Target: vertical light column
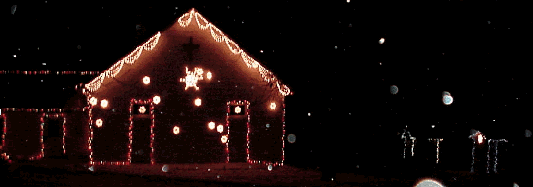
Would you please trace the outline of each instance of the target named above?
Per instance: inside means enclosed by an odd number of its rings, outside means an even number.
[[[286,108],[284,97],[282,100],[283,104],[282,103],[283,108],[282,121],[283,134],[282,137],[282,158],[281,165],[279,166],[283,166],[285,157],[285,151],[284,153],[285,143],[285,132],[286,134],[285,129],[285,106]]]
[[[229,133],[230,131],[229,126],[229,122],[230,106],[230,102],[228,102],[227,105],[227,110],[226,121],[227,137],[228,138],[225,144],[226,144],[226,149],[225,149],[227,157],[226,155],[226,163],[229,163],[230,158],[229,153]]]

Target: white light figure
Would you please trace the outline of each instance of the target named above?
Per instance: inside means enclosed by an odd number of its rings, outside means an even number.
[[[411,146],[411,156],[414,156],[414,149],[416,138],[416,137],[411,136],[411,135],[409,131],[407,131],[407,125],[405,130],[404,128],[404,131],[401,136],[401,139],[404,139],[404,146],[403,157],[405,160],[407,145],[410,140],[411,142],[410,141]]]
[[[146,112],[146,108],[143,106],[141,106],[138,111],[142,114],[144,114]]]
[[[235,111],[236,114],[239,114],[240,113],[242,109],[238,106],[236,106],[234,111]]]
[[[471,173],[475,172],[474,171],[475,155],[475,150],[476,144],[483,144],[485,137],[481,132],[474,130],[473,129],[473,134],[472,134],[468,137],[473,140],[472,155],[471,169]]]
[[[440,146],[440,142],[444,140],[441,138],[430,138],[427,140],[431,141],[436,142],[437,147],[436,150],[436,162],[438,165],[439,161],[439,154]]]
[[[493,139],[489,139],[488,142],[489,145],[487,155],[487,173],[489,173],[490,159],[491,143],[494,143],[494,148],[495,152],[494,159],[493,158],[494,162],[493,169],[494,173],[497,173],[497,166],[498,158],[497,160],[498,152],[498,144],[501,142],[509,142],[505,139],[499,139],[497,140]]]
[[[185,90],[186,90],[190,87],[194,87],[197,90],[199,90],[199,86],[198,88],[197,83],[199,80],[203,80],[203,70],[200,68],[193,68],[196,70],[192,71],[190,71],[189,72],[188,67],[186,67],[186,74],[187,74],[185,78],[180,78],[180,82],[185,82],[186,84]]]

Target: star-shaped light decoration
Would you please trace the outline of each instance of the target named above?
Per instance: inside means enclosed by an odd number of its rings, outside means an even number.
[[[197,90],[199,90],[199,86],[198,88],[197,83],[199,80],[203,80],[203,69],[199,68],[195,68],[194,71],[190,71],[189,72],[188,67],[186,67],[186,72],[187,76],[184,78],[180,78],[180,82],[185,82],[186,84],[185,90],[186,90],[190,87],[194,87]]]
[[[142,105],[139,109],[139,111],[142,115],[143,114],[146,112],[146,108],[143,106]]]

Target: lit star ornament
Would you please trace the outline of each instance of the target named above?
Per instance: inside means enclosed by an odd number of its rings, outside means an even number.
[[[274,110],[275,108],[276,110],[276,105],[273,101],[270,105],[270,109]]]
[[[159,104],[161,100],[162,99],[158,96],[154,96],[153,99],[154,104]]]
[[[176,126],[173,128],[173,132],[175,135],[179,134],[180,130],[178,126]]]
[[[108,101],[104,99],[105,100],[101,100],[101,106],[102,108],[106,108],[108,105]]]
[[[209,122],[208,125],[209,129],[212,130],[215,128],[215,123],[213,122]]]
[[[223,125],[218,125],[217,128],[217,132],[222,133],[224,128],[223,129]]]
[[[239,114],[241,112],[241,108],[238,106],[236,107],[235,108],[235,113]]]
[[[223,135],[221,138],[221,142],[224,143],[226,143],[228,139],[227,135]]]
[[[187,76],[184,78],[180,78],[180,82],[185,82],[186,84],[185,90],[186,90],[190,87],[194,87],[197,90],[199,90],[199,88],[197,85],[197,84],[199,80],[203,80],[203,70],[200,68],[194,68],[194,71],[190,71],[189,72],[188,67],[186,67],[186,72]]]
[[[146,108],[143,106],[142,105],[139,109],[139,111],[142,115],[143,114],[146,112]]]

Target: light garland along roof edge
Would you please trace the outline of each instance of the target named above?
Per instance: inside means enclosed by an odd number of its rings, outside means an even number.
[[[249,68],[257,69],[265,82],[270,83],[275,83],[276,88],[282,96],[292,95],[292,93],[287,85],[281,83],[281,81],[271,72],[264,67],[257,61],[251,57],[234,42],[226,36],[218,28],[208,21],[199,13],[194,8],[177,19],[177,21],[181,27],[188,27],[194,16],[200,30],[204,30],[208,29],[210,30],[214,40],[218,42],[225,42],[227,45],[229,50],[236,55],[240,55],[243,60]],[[139,57],[143,50],[151,50],[156,46],[161,35],[161,31],[159,31],[146,42],[139,46],[128,55],[115,63],[108,69],[104,71],[98,76],[84,86],[88,91],[84,90],[84,94],[87,95],[96,91],[100,88],[103,81],[109,77],[115,77],[121,70],[125,63],[132,65]],[[199,19],[201,19],[205,24],[200,23]]]

